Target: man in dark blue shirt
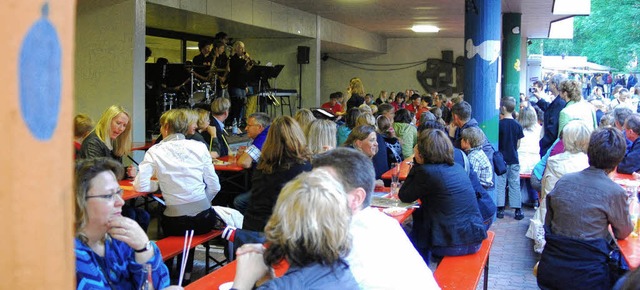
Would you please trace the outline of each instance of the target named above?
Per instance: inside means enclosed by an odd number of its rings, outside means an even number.
[[[626,153],[624,158],[617,167],[617,172],[625,174],[631,174],[634,172],[640,171],[640,138],[638,138],[640,135],[640,114],[634,113],[627,118],[624,124],[624,131],[626,134],[626,138],[632,142],[632,146]]]
[[[552,93],[557,97],[550,103],[540,96],[545,93],[540,89],[536,89],[538,90],[535,94],[538,99],[536,103],[539,108],[544,112],[544,120],[543,122],[544,134],[540,142],[540,155],[542,158],[558,137],[559,125],[559,118],[560,112],[566,105],[566,101],[560,97],[560,84],[567,79],[563,74],[556,74],[551,79],[548,86]]]

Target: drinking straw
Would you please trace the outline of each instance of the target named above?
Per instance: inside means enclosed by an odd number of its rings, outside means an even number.
[[[194,231],[192,230],[189,230],[185,231],[185,240],[183,246],[183,252],[180,271],[178,286],[182,286],[182,283],[186,266],[188,254],[189,254],[188,251],[191,247]]]

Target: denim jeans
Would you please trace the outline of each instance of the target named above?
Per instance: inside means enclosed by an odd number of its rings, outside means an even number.
[[[244,214],[249,204],[251,196],[251,191],[248,192],[239,194],[239,195],[234,198],[233,203],[234,208],[240,212],[240,213]]]
[[[506,187],[509,186],[509,207],[514,208],[521,208],[522,203],[521,199],[520,182],[520,177],[519,173],[520,169],[520,164],[512,164],[507,166],[507,172],[504,174],[497,177],[496,193],[497,201],[496,205],[499,207],[505,207],[506,191]]]

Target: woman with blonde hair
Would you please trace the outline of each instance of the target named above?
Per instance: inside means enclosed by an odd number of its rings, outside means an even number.
[[[212,158],[219,158],[220,144],[217,137],[217,131],[215,127],[210,124],[210,112],[204,109],[196,109],[197,114],[198,112],[197,128],[196,132],[200,134],[205,142]]]
[[[348,99],[346,108],[347,112],[350,108],[357,108],[364,103],[364,97],[365,93],[364,88],[362,81],[359,78],[355,77],[349,81],[349,85],[347,89],[347,95],[349,95],[349,99]]]
[[[295,120],[288,116],[279,116],[272,123],[263,146],[261,156],[253,175],[250,201],[244,216],[243,229],[258,232],[263,232],[267,221],[272,213],[273,207],[283,186],[302,172],[311,170],[310,159],[312,155],[306,145],[306,140],[301,128]]]
[[[294,119],[296,120],[303,131],[304,132],[306,132],[308,127],[310,123],[316,119],[311,110],[304,108],[299,110],[295,113]]]
[[[97,123],[93,131],[83,140],[80,152],[80,158],[105,157],[111,158],[122,164],[124,156],[128,155],[131,151],[132,143],[132,124],[129,113],[122,106],[113,105],[106,109]],[[136,173],[134,167],[130,166],[126,172],[130,177],[134,177]]]
[[[310,123],[306,132],[307,146],[313,155],[319,154],[335,148],[336,144],[336,124],[329,120],[316,119]]]
[[[245,245],[238,250],[238,264],[232,289],[252,289],[257,281],[269,273],[269,268],[284,259],[290,266],[287,272],[282,277],[273,279],[259,285],[257,289],[360,289],[344,259],[351,249],[351,238],[349,231],[351,215],[346,194],[341,184],[330,174],[324,170],[319,169],[311,172],[301,174],[282,189],[265,229],[266,242],[269,246],[265,249],[261,244]]]

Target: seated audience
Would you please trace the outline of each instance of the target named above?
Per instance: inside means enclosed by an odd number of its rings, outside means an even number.
[[[402,150],[404,159],[410,157],[413,151],[413,147],[416,145],[417,139],[417,131],[416,127],[412,123],[413,117],[409,111],[405,109],[401,109],[396,112],[394,120],[393,127],[397,137],[401,142]]]
[[[210,203],[220,190],[220,185],[218,177],[215,172],[209,151],[202,142],[185,139],[189,124],[189,112],[185,110],[171,110],[166,112],[165,122],[161,129],[163,140],[149,149],[139,167],[140,172],[133,183],[135,190],[142,192],[153,192],[161,188],[165,205],[162,218],[160,220],[164,235],[170,236],[184,236],[186,230],[194,230],[195,235],[203,234],[217,228],[224,227],[217,222],[216,214]],[[193,263],[194,251],[189,253],[184,279],[189,282]],[[152,176],[156,177],[157,181],[151,180]]]
[[[370,125],[376,128],[376,141],[378,145],[378,150],[374,156],[372,157],[372,161],[375,169],[376,179],[380,179],[383,174],[388,171],[390,167],[388,163],[388,158],[386,144],[384,140],[384,136],[377,131],[377,126],[375,118],[371,113],[362,113],[358,118],[356,122],[356,126],[366,125]]]
[[[267,136],[271,122],[271,118],[266,113],[258,112],[250,115],[247,121],[247,124],[245,128],[248,137],[252,139],[250,147],[241,147],[237,154],[237,164],[244,168],[250,168],[255,167],[261,156],[262,148]]]
[[[407,109],[407,110],[415,115],[417,114],[421,106],[421,96],[418,94],[414,94],[410,96],[410,99],[411,103],[404,108]]]
[[[215,126],[210,125],[210,112],[204,109],[195,109],[198,114],[197,128],[196,133],[200,134],[205,142],[212,158],[217,158],[220,150],[220,146],[219,142],[217,138],[217,132]]]
[[[285,185],[278,197],[271,216],[265,228],[266,248],[259,244],[245,245],[238,250],[236,273],[232,289],[245,290],[253,289],[257,281],[269,273],[269,267],[277,264],[284,260],[289,264],[289,268],[283,276],[278,278],[273,277],[254,289],[360,289],[344,258],[351,249],[351,237],[349,233],[349,225],[351,217],[343,187],[330,174],[323,170],[316,170],[309,173],[303,173]]]
[[[423,202],[420,208],[416,209],[413,214],[414,221],[411,234],[412,242],[428,265],[431,254],[437,259],[446,256],[457,256],[475,253],[479,250],[482,242],[487,236],[473,186],[464,168],[454,162],[454,147],[444,131],[433,129],[428,129],[421,133],[417,145],[414,149],[414,158],[415,162],[399,192],[399,198],[404,202],[413,202],[419,199]]]
[[[537,275],[538,286],[543,289],[610,289],[615,281],[611,276],[609,264],[609,254],[612,250],[610,230],[616,239],[624,239],[632,232],[633,226],[629,216],[626,191],[608,177],[625,155],[625,140],[621,133],[613,128],[605,128],[596,130],[591,136],[588,147],[589,168],[565,175],[559,179],[554,188],[546,197],[547,209],[545,222],[546,232],[546,245],[540,259]]]
[[[316,119],[312,112],[309,109],[303,108],[299,110],[295,113],[294,119],[296,120],[303,131],[304,132],[306,131],[309,124]]]
[[[321,105],[321,107],[330,113],[336,115],[341,115],[343,111],[342,104],[341,106],[340,101],[343,97],[342,92],[335,92],[330,95],[330,99],[329,102],[327,102]]]
[[[336,128],[335,123],[328,120],[320,120],[318,119],[311,122],[306,133],[307,146],[311,152],[313,156],[330,150],[335,148],[336,140]]]
[[[92,119],[86,114],[79,114],[74,117],[74,148],[75,150],[74,155],[74,159],[77,159],[79,157],[82,144],[83,140],[90,134],[94,127]]]
[[[461,136],[461,149],[464,150],[468,157],[472,167],[477,174],[481,185],[486,189],[493,187],[493,167],[488,158],[481,149],[485,141],[484,133],[477,127],[470,127],[463,130]]]
[[[536,211],[532,219],[527,232],[527,237],[534,239],[534,251],[538,253],[542,252],[545,243],[544,236],[544,230],[545,218],[547,210],[546,197],[548,193],[552,190],[559,179],[564,175],[568,173],[577,172],[589,167],[587,151],[590,136],[593,130],[581,121],[577,120],[568,123],[560,134],[564,147],[564,152],[548,158],[545,170],[543,175],[540,195],[541,199],[540,206]]]
[[[632,144],[625,156],[618,166],[617,168],[617,172],[625,174],[631,174],[640,171],[640,141],[638,137],[640,136],[640,114],[634,113],[629,116],[626,120],[624,124],[624,131],[626,134],[626,139],[632,142]]]
[[[389,99],[386,91],[385,90],[381,90],[378,97],[375,101],[375,104],[379,106],[380,105],[384,103],[388,103],[389,102],[388,99]]]
[[[344,124],[337,127],[337,137],[336,135],[337,142],[336,146],[341,146],[345,142],[352,130],[356,125],[357,118],[360,116],[361,112],[358,108],[350,108],[347,113]]]
[[[370,207],[374,186],[375,177],[373,168],[367,156],[352,149],[338,148],[317,156],[313,161],[314,168],[326,170],[343,185],[349,200],[349,207],[353,214],[350,229],[352,240],[352,248],[347,258],[352,273],[361,289],[440,289],[436,283],[432,273],[413,246],[397,220],[389,217],[382,213],[378,209]]]
[[[228,98],[216,98],[211,104],[211,112],[213,116],[213,125],[216,129],[218,142],[220,146],[218,154],[220,158],[221,157],[227,156],[229,151],[229,145],[225,136],[229,134],[225,129],[225,122],[229,115],[231,104]]]
[[[303,132],[295,120],[288,116],[280,116],[275,119],[269,129],[260,159],[253,174],[252,181],[251,196],[247,209],[244,214],[243,229],[258,232],[263,232],[266,224],[272,213],[274,205],[283,186],[302,172],[311,170],[310,160],[311,154],[306,146],[306,142]]]
[[[405,94],[402,92],[398,92],[393,100],[394,101],[389,104],[392,105],[394,109],[394,111],[397,111],[405,108]]]
[[[387,149],[386,156],[387,154],[387,164],[390,169],[393,163],[397,163],[402,162],[403,158],[402,151],[402,147],[399,139],[395,136],[395,132],[392,127],[392,123],[389,119],[382,115],[379,115],[377,119],[378,134],[382,135],[384,141]]]
[[[76,285],[78,289],[126,289],[140,289],[147,280],[145,265],[151,265],[153,288],[162,289],[168,286],[170,282],[169,272],[162,259],[162,255],[155,243],[151,242],[142,228],[134,221],[121,215],[121,211],[124,202],[118,181],[123,175],[123,168],[119,163],[111,159],[103,157],[81,159],[76,164],[76,175],[74,180],[75,198],[75,229]]]

